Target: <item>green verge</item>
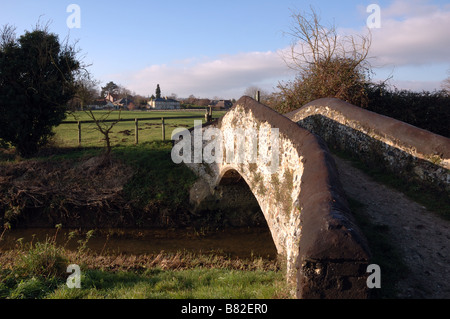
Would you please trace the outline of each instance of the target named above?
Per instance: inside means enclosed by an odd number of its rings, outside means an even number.
[[[240,299],[256,299],[289,298],[285,276],[274,261],[265,261],[260,258],[240,259],[232,259],[226,256],[185,253],[163,254],[125,258],[121,257],[121,264],[118,270],[104,269],[111,263],[104,261],[102,266],[98,265],[99,258],[117,260],[118,256],[97,256],[84,247],[89,238],[89,231],[85,241],[81,242],[77,251],[68,251],[62,246],[56,246],[56,235],[44,241],[27,244],[18,243],[16,250],[6,252],[0,256],[0,299],[174,299],[217,299],[221,298]],[[65,272],[67,266],[74,263],[80,263],[80,288],[68,288],[67,281],[70,274]]]
[[[124,188],[125,194],[134,201],[138,208],[145,208],[143,206],[157,204],[163,202],[173,208],[177,208],[187,202],[190,188],[197,178],[193,172],[183,165],[177,165],[171,159],[172,142],[155,141],[132,146],[118,146],[113,149],[113,156],[134,168],[134,175]]]

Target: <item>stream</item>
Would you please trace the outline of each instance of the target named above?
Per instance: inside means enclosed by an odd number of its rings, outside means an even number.
[[[132,255],[157,254],[163,251],[167,253],[186,251],[196,253],[218,253],[240,258],[246,258],[254,256],[276,260],[277,254],[275,246],[268,228],[232,228],[223,230],[205,232],[192,229],[176,229],[172,230],[150,229],[105,229],[95,230],[92,237],[87,241],[87,246],[91,251],[101,254],[128,254]],[[50,228],[30,228],[9,230],[4,233],[0,245],[0,252],[13,249],[20,243],[24,245],[38,241],[42,242],[48,239],[54,240],[56,233],[56,243],[70,250],[77,250],[81,245],[80,241],[86,240],[86,231]],[[73,238],[68,237],[72,231]]]

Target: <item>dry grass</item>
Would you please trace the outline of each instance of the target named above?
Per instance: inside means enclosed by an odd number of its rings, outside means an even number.
[[[122,190],[124,186],[133,174],[133,170],[118,160],[111,160],[106,165],[101,156],[94,156],[76,160],[42,161],[36,160],[5,164],[0,166],[0,208],[5,213],[0,218],[1,224],[7,223],[14,225],[19,219],[23,218],[22,214],[27,211],[41,212],[49,218],[66,219],[70,220],[76,217],[77,213],[85,210],[96,211],[106,210],[115,207],[127,208],[127,202],[124,198]]]

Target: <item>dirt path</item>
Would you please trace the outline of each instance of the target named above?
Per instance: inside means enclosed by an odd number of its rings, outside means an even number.
[[[366,206],[365,211],[374,223],[388,226],[393,240],[399,248],[410,271],[407,277],[398,283],[399,298],[434,298],[450,298],[450,222],[444,220],[428,211],[422,206],[412,201],[400,192],[389,188],[374,181],[362,171],[351,166],[350,162],[334,156],[339,172],[341,181],[348,196],[358,201]],[[383,281],[383,270],[381,269],[381,281]]]

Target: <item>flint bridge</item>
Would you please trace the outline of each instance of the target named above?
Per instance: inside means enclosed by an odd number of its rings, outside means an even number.
[[[371,255],[365,238],[351,214],[334,161],[327,147],[327,143],[358,156],[363,162],[377,160],[377,165],[381,165],[406,180],[417,179],[435,186],[450,190],[450,140],[393,119],[370,112],[337,99],[322,99],[312,102],[296,111],[282,115],[249,97],[242,97],[226,115],[199,128],[203,133],[212,128],[221,133],[223,149],[219,153],[223,161],[194,161],[194,149],[189,155],[192,160],[186,161],[186,165],[196,173],[199,178],[192,190],[191,197],[198,205],[212,198],[220,199],[227,196],[227,190],[233,188],[235,194],[245,194],[249,189],[256,200],[266,220],[278,253],[285,262],[287,280],[297,298],[368,298],[367,267],[370,263]],[[264,129],[277,129],[277,139],[267,139],[264,149],[270,153],[278,150],[275,160],[256,156],[253,161],[232,161],[227,153],[231,144],[234,148],[255,149],[252,139],[247,136],[242,139],[231,133],[241,128],[258,130]],[[205,140],[192,129],[189,134],[193,145],[199,145],[210,153],[212,140]],[[181,141],[176,139],[175,146]]]

